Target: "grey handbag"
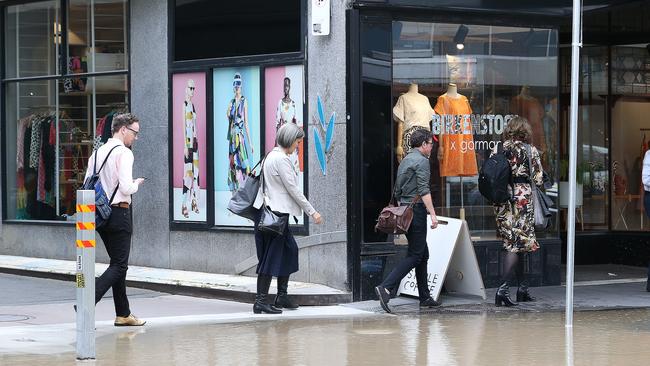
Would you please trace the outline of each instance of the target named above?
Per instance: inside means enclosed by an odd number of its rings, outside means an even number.
[[[259,213],[260,210],[254,207],[255,200],[259,192],[260,184],[260,180],[263,173],[263,164],[265,157],[255,165],[241,187],[237,190],[230,200],[227,209],[236,215],[255,221]],[[255,175],[254,170],[262,163],[262,168],[259,175]]]
[[[289,215],[287,214],[279,214],[272,211],[264,202],[261,208],[260,220],[258,224],[258,230],[269,233],[273,233],[277,235],[283,235],[287,227]],[[265,188],[263,174],[260,174],[262,187],[262,193],[264,196]]]
[[[542,191],[538,189],[532,177],[533,173],[532,169],[531,160],[532,154],[530,145],[526,144],[526,148],[530,177],[530,182],[532,193],[532,200],[534,212],[534,226],[536,231],[544,231],[550,226],[552,214],[549,207],[553,207],[553,201]]]

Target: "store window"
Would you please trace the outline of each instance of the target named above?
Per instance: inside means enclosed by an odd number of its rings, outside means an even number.
[[[369,23],[362,23],[361,36],[362,74],[362,96],[363,110],[362,129],[363,133],[362,150],[363,161],[362,188],[363,225],[364,229],[363,238],[364,242],[381,242],[386,240],[386,235],[376,231],[374,227],[378,214],[390,199],[392,168],[392,121],[390,111],[390,106],[387,102],[391,96],[391,42],[390,38],[391,30],[391,23]]]
[[[302,14],[304,14],[304,0],[285,0],[281,2],[257,0],[237,2],[206,0],[176,0],[174,16],[174,59],[178,61],[284,53],[301,52],[303,35],[302,28]]]
[[[392,90],[391,109],[394,125],[394,162],[396,166],[409,135],[414,129],[423,128],[434,131],[436,141],[431,159],[431,187],[437,212],[441,216],[466,218],[473,240],[496,240],[494,209],[478,192],[478,171],[494,147],[501,143],[503,129],[511,118],[518,115],[527,118],[532,128],[532,143],[540,151],[545,171],[556,181],[558,173],[558,72],[558,57],[557,30],[550,29],[442,23],[395,21],[392,26]],[[554,227],[538,236],[556,235]],[[557,184],[551,191],[557,192]]]
[[[608,46],[585,46],[581,51],[578,115],[578,139],[576,185],[576,230],[598,230],[607,229],[609,224],[610,172],[610,160],[607,99],[609,78],[608,65]],[[559,161],[559,189],[560,229],[566,230],[569,184],[568,180],[569,170],[568,148],[569,144],[569,126],[571,49],[566,48],[561,51],[562,79],[561,93],[562,101],[561,120],[567,122],[561,124],[560,130],[562,155]],[[623,171],[620,166],[619,174]]]
[[[647,117],[650,113],[650,54],[650,44],[632,44],[612,47],[612,78],[611,85],[612,91],[611,132],[612,136],[611,147],[612,190],[611,207],[611,226],[613,230],[631,231],[648,230],[650,226],[644,210],[644,191],[641,180],[642,164],[644,156],[650,142],[650,124]]]
[[[127,26],[128,2],[124,0],[72,0],[67,2],[49,1],[8,6],[4,9],[5,29],[5,70],[3,82],[4,116],[3,166],[6,179],[4,204],[7,220],[74,220],[76,192],[83,182],[87,160],[93,149],[104,143],[110,137],[110,123],[115,113],[128,110],[129,99],[128,78]]]

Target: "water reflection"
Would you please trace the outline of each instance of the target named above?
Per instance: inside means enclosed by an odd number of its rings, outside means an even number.
[[[573,337],[573,327],[566,327],[565,330],[565,343],[566,365],[569,366],[574,366],[574,349],[573,344],[574,346]]]
[[[166,328],[150,328],[141,333],[120,333],[99,338],[97,342],[98,361],[103,365],[141,364],[162,365],[442,365],[451,366],[472,365],[647,365],[650,358],[650,310],[576,312],[573,329],[565,329],[563,313],[428,314],[405,316],[387,316],[326,320],[290,320],[198,325]],[[0,355],[0,365],[28,364],[69,365],[75,354],[66,354],[53,357]]]

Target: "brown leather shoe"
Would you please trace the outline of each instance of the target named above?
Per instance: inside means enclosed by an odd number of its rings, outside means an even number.
[[[142,320],[141,320],[136,317],[132,314],[131,314],[127,317],[121,317],[117,316],[115,319],[114,325],[117,326],[142,326],[147,322]]]

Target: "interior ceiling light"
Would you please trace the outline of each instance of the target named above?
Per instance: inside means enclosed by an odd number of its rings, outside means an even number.
[[[457,49],[461,50],[464,49],[464,42],[467,35],[469,31],[469,28],[461,24],[458,29],[453,39],[453,41],[456,45]]]

